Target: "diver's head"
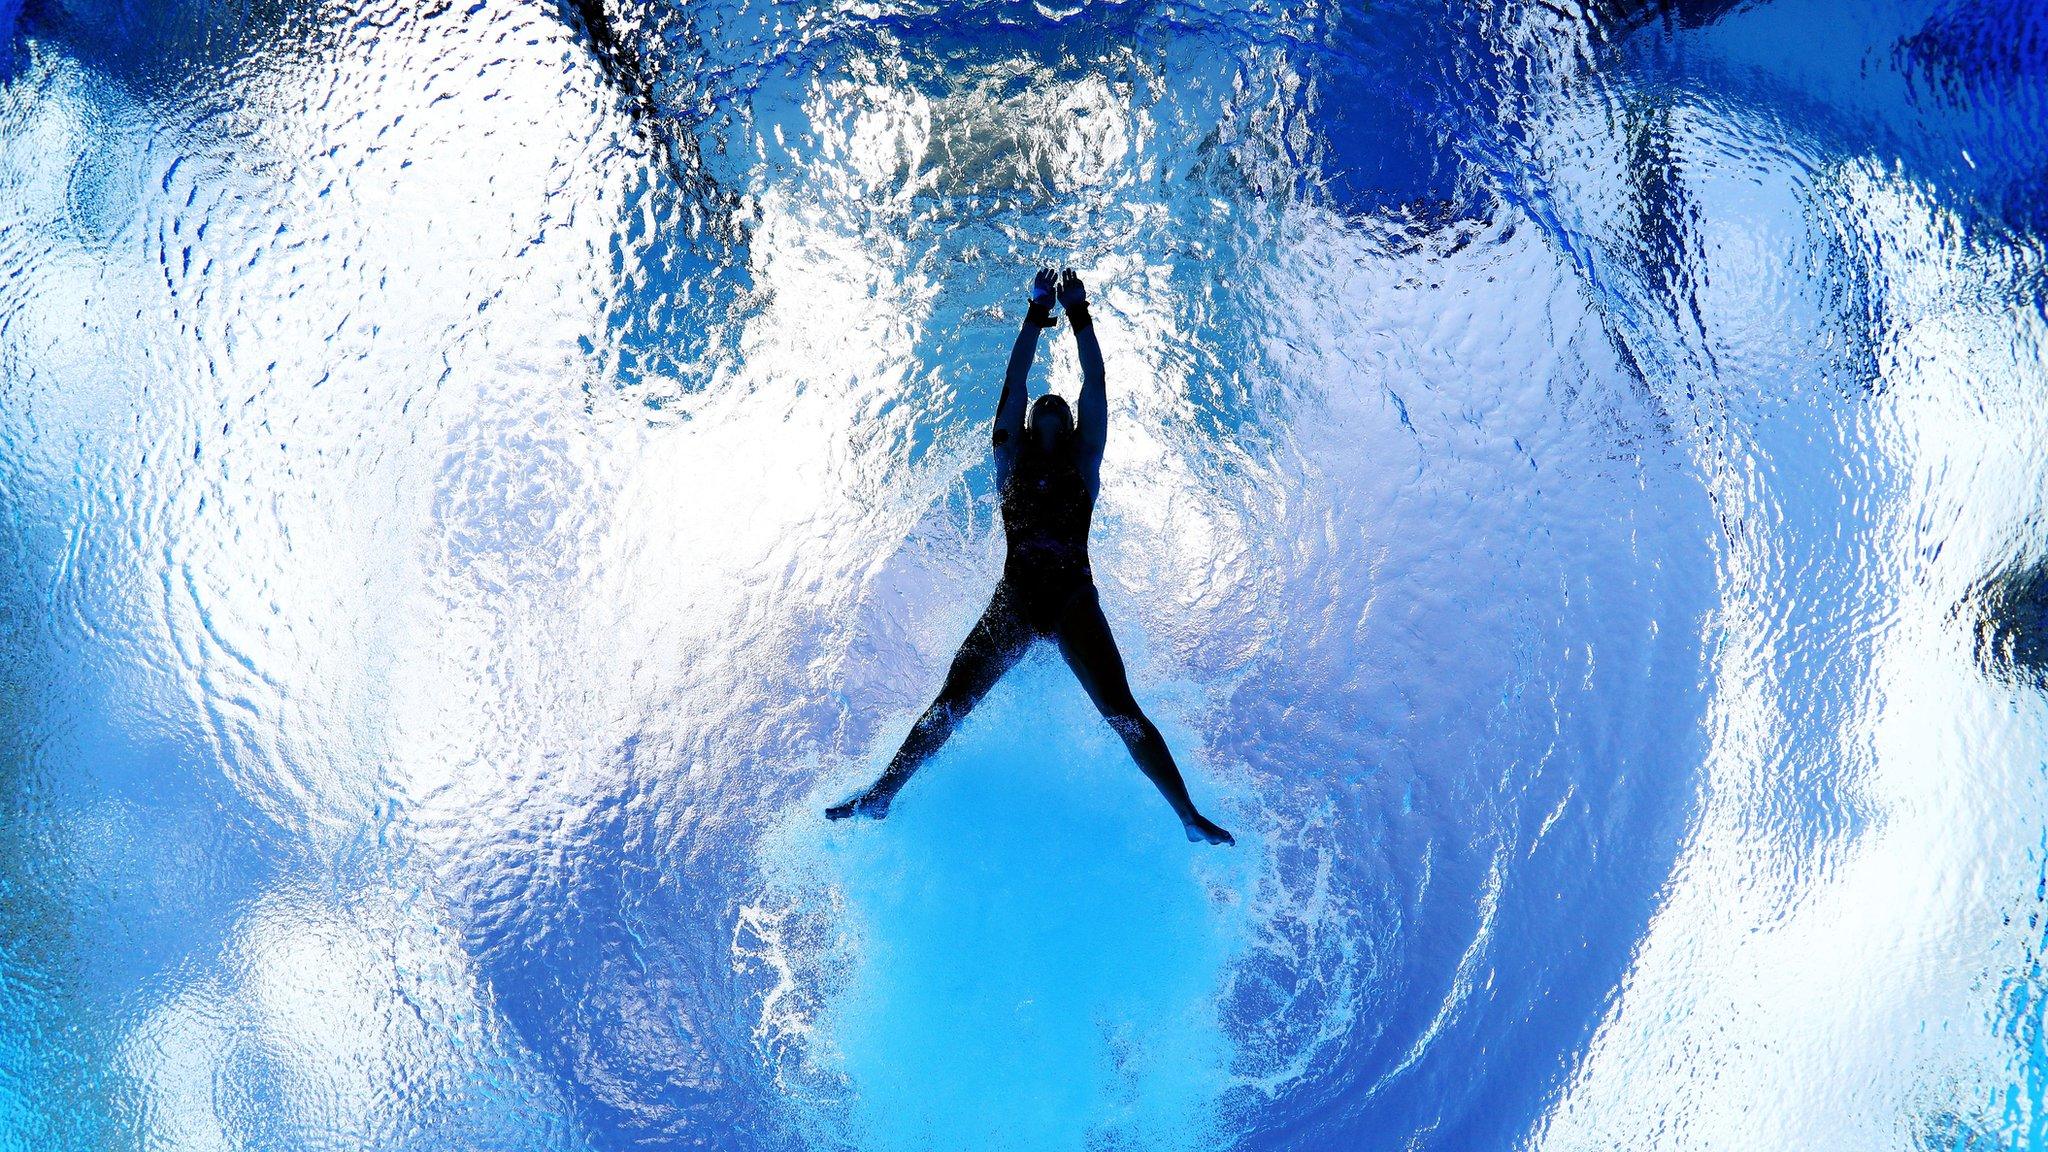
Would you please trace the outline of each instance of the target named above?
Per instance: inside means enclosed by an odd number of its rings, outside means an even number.
[[[1048,393],[1035,400],[1029,411],[1027,431],[1037,448],[1044,450],[1055,449],[1073,432],[1073,421],[1068,405],[1061,397]]]

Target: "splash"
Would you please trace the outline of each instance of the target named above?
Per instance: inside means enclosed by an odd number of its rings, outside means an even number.
[[[1772,3],[1033,4],[134,5],[56,0],[0,10],[0,772],[0,1143],[32,1147],[1419,1148],[2032,1147],[2045,1123],[2037,1012],[2047,715],[2041,692],[2044,41],[2022,5]],[[1001,552],[984,431],[1028,268],[1072,264],[1096,286],[1113,406],[1094,562],[1139,695],[1241,847],[1196,851],[1049,653],[1014,672],[881,826],[817,819],[888,756],[989,591]],[[1073,395],[1078,365],[1057,333],[1037,384]]]

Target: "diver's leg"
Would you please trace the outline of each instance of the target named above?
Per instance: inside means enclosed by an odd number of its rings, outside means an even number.
[[[836,820],[855,815],[884,818],[895,795],[926,760],[936,753],[975,705],[1028,648],[1034,634],[1014,610],[1006,588],[1001,586],[956,654],[939,694],[921,715],[879,779],[859,796],[826,810],[828,818]]]
[[[1166,799],[1182,822],[1189,841],[1205,840],[1211,843],[1235,844],[1232,835],[1200,814],[1191,800],[1182,777],[1162,736],[1133,698],[1117,646],[1092,589],[1076,595],[1062,617],[1056,634],[1062,654],[1102,715],[1123,740],[1137,764]]]

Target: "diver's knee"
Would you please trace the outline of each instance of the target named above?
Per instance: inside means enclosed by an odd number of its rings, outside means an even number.
[[[944,698],[931,703],[917,720],[914,727],[921,730],[932,730],[950,727],[955,721],[955,710]]]
[[[973,707],[973,700],[963,695],[958,696],[947,694],[934,701],[925,716],[925,723],[935,726],[951,727],[957,725]]]
[[[1134,708],[1127,709],[1117,708],[1105,708],[1102,713],[1105,720],[1118,735],[1128,741],[1141,739],[1147,735],[1149,724],[1143,714]]]

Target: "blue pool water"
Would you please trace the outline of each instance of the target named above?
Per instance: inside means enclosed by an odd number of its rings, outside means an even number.
[[[0,16],[0,1147],[184,1149],[2007,1149],[2048,1147],[2048,452],[2048,10],[2030,0],[1111,2],[335,3],[28,0]],[[1087,276],[1109,362],[1112,432],[1093,544],[1104,604],[1143,700],[1236,849],[1193,847],[1049,649],[1012,672],[880,825],[820,818],[888,759],[989,593],[1002,553],[984,434],[1029,269],[1050,261]],[[1064,329],[1045,343],[1037,380],[1072,397],[1080,374]]]

